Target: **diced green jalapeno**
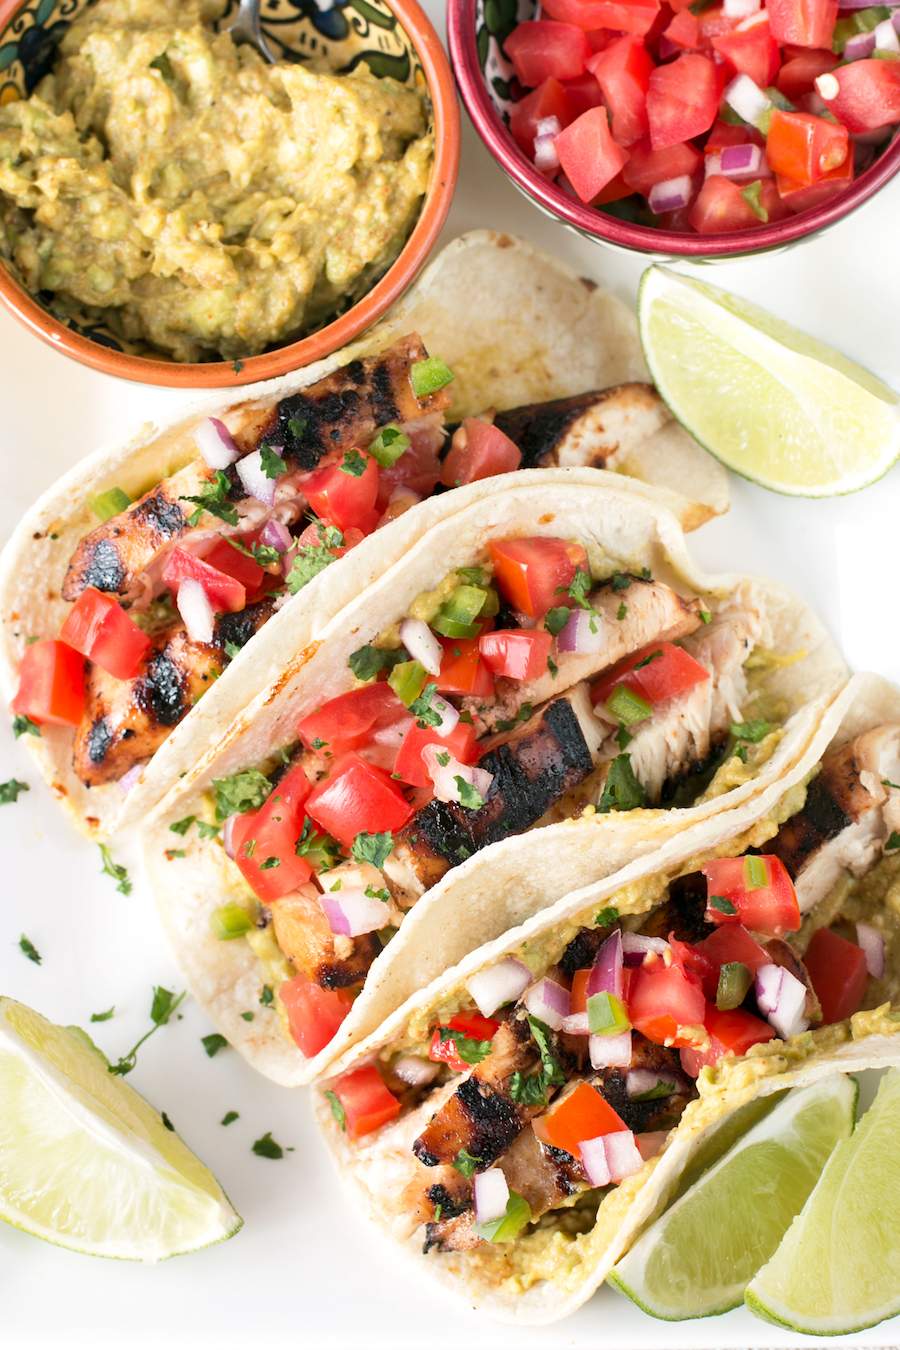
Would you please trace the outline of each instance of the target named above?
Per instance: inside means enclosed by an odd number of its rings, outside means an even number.
[[[237,903],[232,903],[220,907],[213,911],[211,918],[211,927],[215,936],[221,940],[231,940],[242,936],[253,928],[253,919],[247,909]]]
[[[477,633],[476,618],[482,615],[486,605],[490,605],[489,596],[496,594],[478,586],[465,584],[456,588],[431,622],[431,627],[441,635],[453,638],[474,637]]]
[[[131,503],[131,498],[120,488],[114,487],[95,496],[90,503],[91,508],[95,515],[102,521],[106,521],[126,509]]]
[[[617,1035],[629,1030],[631,1026],[627,1013],[621,1001],[616,995],[606,992],[601,992],[590,996],[587,1000],[587,1010],[589,1031],[593,1034],[605,1036]]]
[[[405,452],[411,446],[410,438],[395,424],[389,424],[380,430],[369,446],[369,452],[382,467],[391,467]]]
[[[611,715],[624,726],[629,726],[646,719],[652,715],[652,705],[640,695],[631,690],[622,684],[616,686],[606,704]]]
[[[421,663],[415,659],[395,665],[388,676],[388,683],[402,703],[408,707],[416,700],[421,693],[426,683],[427,673]]]
[[[769,884],[767,864],[763,858],[751,855],[745,859],[745,868],[746,882],[748,889],[759,889]]]
[[[423,398],[436,392],[443,388],[454,379],[453,373],[443,360],[438,357],[430,357],[414,363],[411,368],[410,375],[413,391],[417,398]]]
[[[716,1006],[720,1011],[733,1010],[742,1004],[750,987],[753,977],[749,968],[741,962],[726,962],[720,967],[716,998]]]
[[[509,1196],[505,1214],[496,1219],[486,1223],[476,1225],[479,1235],[490,1242],[497,1243],[514,1241],[531,1220],[531,1209],[527,1202],[520,1194],[511,1190]]]

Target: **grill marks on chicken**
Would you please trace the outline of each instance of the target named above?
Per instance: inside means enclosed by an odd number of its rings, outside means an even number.
[[[361,983],[381,948],[375,934],[369,933],[352,939],[333,935],[321,904],[321,898],[315,887],[306,886],[271,903],[271,913],[275,936],[281,951],[293,964],[297,973],[304,975],[324,988],[333,990],[350,988]]]
[[[627,1090],[627,1071],[608,1067],[592,1076],[589,1080],[621,1118],[626,1128],[638,1134],[658,1131],[670,1128],[674,1125],[689,1102],[697,1095],[694,1083],[682,1072],[678,1051],[651,1042],[637,1032],[632,1032],[632,1068],[659,1074],[659,1081],[672,1083],[672,1091],[664,1096],[643,1101],[629,1096]]]
[[[615,462],[633,452],[671,420],[671,415],[652,385],[634,382],[538,404],[525,405],[497,414],[493,422],[521,449],[523,468],[554,466],[612,467]]]

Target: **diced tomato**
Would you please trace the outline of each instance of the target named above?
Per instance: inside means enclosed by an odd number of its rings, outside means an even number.
[[[431,787],[432,782],[423,759],[423,752],[426,746],[435,745],[448,752],[462,763],[473,763],[477,757],[477,736],[474,725],[459,721],[449,736],[443,737],[437,734],[434,727],[422,727],[413,719],[399,748],[393,767],[393,775],[404,782],[417,787]]]
[[[828,108],[851,133],[867,132],[900,121],[900,61],[873,59],[855,61],[835,68],[817,81],[816,88]],[[837,93],[833,91],[832,80],[837,82]]]
[[[721,925],[738,923],[755,932],[777,936],[800,929],[801,917],[795,889],[783,862],[773,854],[743,857],[714,859],[704,865],[702,870],[707,879],[708,890],[707,919]]]
[[[704,154],[708,155],[727,147],[735,145],[751,143],[760,145],[764,145],[764,137],[759,131],[752,127],[745,125],[736,126],[722,121],[716,121],[704,145]]]
[[[484,661],[495,676],[521,681],[534,679],[546,673],[548,659],[553,640],[551,634],[544,629],[515,629],[511,630],[498,630],[484,634],[479,639],[479,650]]]
[[[742,1009],[721,1011],[712,1003],[708,1003],[704,1023],[711,1042],[706,1050],[699,1050],[689,1047],[682,1048],[680,1057],[682,1066],[690,1076],[697,1077],[703,1066],[715,1064],[725,1054],[743,1055],[755,1044],[769,1041],[775,1037],[774,1027]]]
[[[334,756],[359,747],[366,741],[377,726],[388,726],[404,718],[407,710],[387,683],[382,680],[353,690],[329,700],[314,712],[301,719],[297,726],[298,735],[307,747],[315,749],[326,749]]]
[[[501,1024],[493,1019],[484,1017],[477,1013],[453,1015],[445,1025],[469,1039],[477,1041],[491,1041]],[[467,1072],[471,1065],[459,1057],[453,1039],[441,1039],[441,1027],[434,1030],[429,1050],[429,1056],[433,1061],[447,1064],[455,1073]]]
[[[868,971],[864,952],[860,947],[827,928],[820,928],[814,933],[804,957],[805,966],[822,1009],[824,1023],[831,1024],[846,1019],[859,1010],[864,999],[868,982]]]
[[[305,1056],[310,1059],[329,1044],[352,1007],[352,999],[346,991],[325,989],[301,974],[279,985],[278,994],[286,1012],[292,1037]]]
[[[358,467],[359,452],[352,452],[340,462],[326,465],[314,471],[303,483],[303,491],[312,510],[317,516],[343,531],[353,527],[369,533],[374,529],[378,518],[375,508],[379,487],[379,466],[373,456],[364,455],[365,467],[359,475],[340,466],[346,462],[354,467]]]
[[[593,205],[598,206],[617,201],[632,195],[633,191],[624,180],[622,173],[613,178],[594,200]]]
[[[541,8],[550,18],[564,23],[573,24],[586,30],[593,30],[606,26],[606,13],[608,9],[608,0],[543,0]]]
[[[588,967],[583,969],[576,971],[572,979],[570,995],[570,1010],[572,1014],[587,1012],[587,986],[592,968]]]
[[[616,687],[622,684],[654,705],[682,696],[690,689],[710,678],[708,670],[684,649],[670,642],[664,642],[641,649],[613,667],[594,684],[591,691],[593,703],[607,702]]]
[[[438,692],[448,694],[472,695],[486,700],[494,696],[494,679],[481,657],[478,646],[479,638],[441,640],[444,652],[440,672],[436,681]]]
[[[664,35],[673,45],[686,50],[697,49],[700,43],[700,26],[697,17],[687,9],[683,9],[674,16],[665,30]]]
[[[570,85],[563,86],[558,79],[551,77],[544,81],[535,89],[513,105],[510,112],[510,132],[522,150],[532,159],[534,152],[534,144],[538,122],[553,117],[557,117],[562,127],[566,126],[576,114]]]
[[[627,33],[642,37],[650,32],[660,13],[660,0],[604,0],[600,5],[592,6],[592,10],[600,15],[600,22],[595,25],[596,30],[611,30],[616,34]]]
[[[127,680],[136,675],[151,645],[149,639],[114,597],[90,586],[81,593],[69,613],[60,631],[60,640],[118,679]]]
[[[719,91],[716,70],[711,59],[696,53],[685,53],[670,63],[657,67],[650,77],[647,95],[647,113],[649,120],[651,144],[655,150],[671,148],[707,131],[715,121],[719,103]]]
[[[737,18],[725,14],[723,5],[718,5],[703,10],[699,17],[701,49],[711,54],[713,50],[712,43],[715,38],[734,30],[739,22]]]
[[[628,1129],[620,1117],[593,1086],[581,1080],[573,1090],[557,1100],[546,1112],[532,1120],[533,1131],[541,1142],[563,1150],[576,1158],[581,1158],[579,1143],[610,1133]]]
[[[384,513],[394,492],[401,488],[406,488],[423,498],[430,496],[441,479],[441,463],[438,453],[442,438],[436,442],[428,432],[417,434],[413,432],[410,446],[390,467],[379,467],[379,483],[375,509]]]
[[[551,537],[522,537],[490,541],[488,546],[495,569],[497,584],[504,598],[516,610],[532,618],[542,618],[550,608],[561,603],[578,570],[587,570],[587,554],[579,543]]]
[[[307,859],[296,854],[295,847],[304,825],[304,807],[312,787],[301,765],[296,765],[286,773],[263,804],[256,810],[239,815],[234,819],[231,838],[235,863],[260,900],[269,902],[289,893],[310,879],[313,870]]]
[[[798,183],[811,184],[844,163],[850,152],[848,129],[825,118],[802,112],[790,112],[775,108],[772,113],[766,144],[766,153],[769,164],[773,171]]]
[[[307,801],[307,812],[320,827],[348,848],[359,833],[378,833],[399,830],[411,817],[413,809],[400,788],[385,771],[366,762],[354,751],[338,761],[327,778],[316,785]]]
[[[246,589],[239,581],[183,548],[176,546],[169,553],[163,566],[162,581],[175,593],[181,580],[192,579],[200,582],[214,611],[219,612],[237,612],[243,609],[246,603]]]
[[[797,183],[781,176],[776,177],[776,184],[779,195],[786,206],[793,212],[798,213],[818,206],[846,189],[854,179],[853,155],[849,153],[844,163],[812,184]]]
[[[376,1066],[368,1065],[347,1073],[330,1084],[344,1111],[346,1130],[350,1138],[359,1138],[371,1133],[399,1115],[402,1103],[387,1089]]]
[[[662,150],[653,149],[644,141],[631,148],[629,161],[622,170],[622,178],[631,189],[646,196],[654,184],[686,175],[692,177],[700,171],[704,157],[696,147],[688,143],[674,145]]]
[[[839,59],[832,50],[824,49],[808,49],[784,61],[776,77],[775,85],[788,100],[795,103],[802,95],[812,92],[816,78],[820,75],[834,69]]]
[[[266,576],[265,571],[253,557],[249,557],[229,542],[227,538],[220,538],[204,556],[203,562],[242,584],[248,595],[258,591]]]
[[[768,952],[756,941],[744,926],[737,922],[718,927],[710,936],[691,946],[679,942],[678,947],[687,953],[687,968],[700,976],[707,999],[714,1002],[718,986],[719,971],[725,963],[742,963],[754,974],[763,965],[770,963],[772,959]]]
[[[620,145],[629,146],[648,133],[648,123],[646,105],[648,87],[654,64],[642,41],[634,36],[626,35],[589,59],[588,67],[600,86],[607,106],[611,110],[613,135]]]
[[[85,695],[84,682],[84,657],[64,642],[53,639],[45,639],[26,647],[20,664],[18,690],[11,705],[14,714],[28,717],[36,723],[58,725],[78,725],[84,710]]]
[[[749,188],[719,175],[710,175],[705,180],[690,209],[690,224],[701,235],[756,228],[769,221],[778,220],[788,214],[771,179],[760,180],[759,205],[766,219],[761,219],[745,195]]]
[[[788,43],[809,48],[831,48],[838,9],[838,0],[766,0],[773,37],[780,44]]]
[[[670,966],[660,965],[640,966],[634,970],[627,1004],[629,1016],[634,1028],[654,1043],[678,1046],[691,1045],[696,1038],[696,1028],[702,1025],[705,1008],[703,991],[698,980],[674,963]]]
[[[556,137],[556,149],[563,170],[576,193],[583,202],[591,202],[619,172],[627,161],[627,155],[614,139],[610,131],[606,108],[598,107],[587,110]]]
[[[461,429],[455,433],[450,450],[443,462],[441,480],[446,487],[454,487],[516,470],[521,464],[521,450],[498,427],[480,418],[471,417],[464,420]]]
[[[565,121],[561,118],[561,125],[567,125],[569,121],[591,108],[602,106],[603,102],[602,92],[593,75],[588,73],[568,82],[564,87],[565,93],[572,115]]]
[[[746,74],[761,87],[771,86],[779,67],[779,48],[771,34],[768,16],[764,10],[741,22],[736,29],[712,38],[712,48],[728,61],[735,71]]]
[[[576,78],[584,72],[590,48],[585,32],[575,25],[547,20],[521,22],[505,40],[504,48],[521,83],[533,89],[551,77],[560,80]]]

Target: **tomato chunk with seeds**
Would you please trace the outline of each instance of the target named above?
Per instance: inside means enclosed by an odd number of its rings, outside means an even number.
[[[331,1083],[330,1088],[334,1093],[343,1109],[346,1132],[352,1138],[359,1138],[371,1133],[399,1115],[402,1104],[387,1088],[377,1068],[373,1065],[367,1065],[343,1075]]]
[[[795,889],[783,862],[775,855],[748,855],[743,857],[712,859],[701,868],[707,879],[708,895],[706,918],[713,923],[724,925],[738,923],[755,932],[776,936],[798,931],[802,922]]]
[[[900,121],[900,61],[873,59],[864,59],[841,66],[816,78],[816,89],[828,108],[851,133],[864,133]]]
[[[441,481],[448,487],[458,486],[516,470],[520,467],[522,457],[521,452],[511,439],[496,426],[480,418],[471,417],[464,420],[460,429],[454,436],[450,449],[442,465]]]
[[[338,463],[326,465],[312,472],[303,483],[303,490],[312,511],[320,518],[342,531],[355,528],[366,534],[374,529],[378,521],[378,514],[375,508],[379,489],[379,466],[374,457],[350,450]]]
[[[725,1054],[744,1055],[753,1045],[773,1040],[776,1034],[774,1028],[766,1022],[742,1009],[722,1011],[716,1008],[715,1003],[708,1003],[706,1010],[704,1025],[709,1037],[709,1045],[701,1050],[688,1046],[681,1049],[680,1058],[683,1069],[692,1077],[697,1077],[703,1067],[716,1064]]]
[[[494,566],[498,588],[506,601],[516,610],[532,618],[542,618],[550,608],[565,602],[566,594],[578,570],[587,571],[587,554],[580,544],[558,538],[539,536],[490,541],[488,546]]]
[[[766,144],[766,153],[769,164],[775,173],[802,184],[811,184],[843,164],[850,153],[849,134],[846,128],[824,118],[807,113],[783,111],[777,108],[772,112]]]
[[[591,50],[584,30],[575,25],[546,19],[521,22],[504,41],[504,49],[520,81],[526,86],[535,87],[552,77],[561,80],[575,78],[583,73]]]
[[[475,696],[486,699],[494,696],[494,678],[479,653],[479,637],[464,639],[441,639],[444,652],[440,672],[436,679],[437,692]]]
[[[311,1058],[327,1047],[350,1010],[353,1001],[346,991],[325,989],[301,974],[279,985],[278,995],[285,1009],[291,1035],[305,1057]]]
[[[64,642],[53,639],[46,639],[28,646],[23,655],[19,670],[19,686],[11,705],[14,714],[28,717],[38,724],[76,725],[80,722],[85,705],[84,657]]]
[[[573,1090],[557,1100],[546,1112],[532,1120],[533,1131],[541,1142],[564,1151],[580,1159],[580,1143],[610,1133],[625,1130],[627,1126],[596,1089],[582,1080]]]
[[[561,166],[576,193],[584,203],[591,202],[625,165],[627,158],[625,150],[615,141],[611,132],[606,108],[596,107],[585,112],[559,134],[555,143]]]
[[[307,747],[316,750],[328,750],[334,757],[363,745],[377,727],[390,725],[405,717],[406,709],[386,681],[380,680],[329,700],[312,713],[301,719],[297,726],[298,735]]]
[[[840,59],[829,49],[810,49],[805,51],[800,49],[797,54],[784,61],[777,74],[775,85],[792,103],[814,90],[815,81],[818,76],[834,69]]]
[[[258,809],[239,815],[233,819],[231,839],[235,863],[257,896],[264,901],[271,901],[289,893],[310,879],[313,870],[307,859],[296,854],[295,845],[303,830],[305,818],[304,806],[312,788],[302,765],[296,765],[287,772]]]
[[[650,77],[647,95],[647,108],[651,144],[656,151],[680,144],[709,130],[716,119],[719,103],[719,89],[715,67],[710,59],[698,53],[685,53],[670,63],[657,67]]]
[[[815,208],[846,189],[854,179],[853,155],[849,153],[843,164],[820,178],[817,182],[810,184],[795,182],[782,176],[776,177],[776,185],[780,198],[789,210],[796,213]]]
[[[778,70],[780,61],[778,45],[772,36],[768,16],[765,11],[761,11],[729,32],[712,38],[712,48],[728,61],[736,72],[747,74],[761,89],[771,85]]]
[[[864,1000],[868,983],[868,972],[865,955],[860,947],[827,928],[820,928],[814,934],[804,956],[804,963],[821,1006],[824,1023],[830,1024],[844,1020],[859,1010]]]
[[[547,663],[553,641],[551,634],[543,629],[525,630],[495,630],[479,637],[479,650],[485,663],[495,676],[521,681],[536,679],[548,670]]]
[[[398,750],[393,767],[393,775],[411,786],[431,788],[432,782],[423,758],[423,752],[427,746],[432,745],[449,754],[462,763],[469,764],[474,762],[477,757],[477,737],[474,725],[459,721],[447,737],[439,736],[434,727],[420,727],[414,718],[411,723]]]
[[[643,648],[615,666],[593,685],[591,693],[594,704],[607,701],[617,686],[624,685],[653,705],[682,696],[698,684],[711,679],[708,670],[684,649],[671,642],[664,642]]]
[[[267,574],[254,557],[248,556],[225,537],[218,540],[204,556],[203,561],[242,584],[249,595],[256,592],[262,584]],[[244,547],[249,547],[249,541],[240,540]]]
[[[634,1028],[654,1043],[681,1046],[694,1044],[696,1028],[702,1025],[705,1008],[703,991],[698,980],[675,965],[667,966],[661,964],[637,967],[633,972],[627,1003],[629,1016]]]
[[[150,640],[115,598],[92,587],[87,587],[80,595],[67,616],[60,632],[60,640],[118,679],[127,680],[136,676],[151,646]]]
[[[314,787],[307,801],[307,814],[325,831],[349,848],[359,833],[379,833],[399,830],[413,814],[413,809],[400,788],[385,771],[366,762],[355,752],[350,752],[336,764],[328,777]]]

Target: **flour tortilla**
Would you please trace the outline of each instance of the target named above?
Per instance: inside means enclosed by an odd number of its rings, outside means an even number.
[[[8,699],[16,692],[19,665],[28,637],[54,637],[70,607],[59,595],[68,562],[81,538],[98,525],[88,503],[98,494],[116,485],[135,497],[197,456],[193,430],[208,415],[246,417],[312,384],[353,359],[378,351],[408,332],[420,330],[431,353],[442,355],[456,372],[449,419],[648,378],[632,311],[615,297],[582,280],[550,258],[509,237],[478,231],[455,240],[438,256],[390,319],[362,341],[296,373],[246,387],[238,404],[209,396],[172,424],[142,426],[131,439],[99,451],[74,467],[29,510],[0,558],[0,677]],[[71,769],[72,729],[49,726],[27,742],[49,784],[79,828],[92,836],[106,837],[139,823],[230,724],[252,694],[274,685],[294,651],[314,641],[332,617],[404,554],[432,524],[498,487],[492,480],[431,498],[372,535],[292,598],[252,639],[154,755],[127,796],[116,783],[87,789]],[[650,439],[617,480],[641,492],[641,478],[662,486],[664,498],[688,529],[728,507],[727,478],[720,466],[672,421]]]
[[[688,1106],[661,1153],[603,1200],[592,1232],[576,1241],[570,1276],[558,1283],[542,1277],[521,1293],[504,1282],[497,1265],[473,1263],[467,1253],[432,1253],[422,1259],[420,1238],[409,1233],[396,1202],[411,1175],[404,1172],[402,1162],[425,1121],[404,1117],[356,1144],[340,1131],[321,1090],[316,1092],[316,1116],[356,1212],[361,1208],[423,1269],[471,1303],[503,1321],[540,1324],[563,1318],[587,1300],[648,1223],[662,1212],[718,1126],[759,1097],[809,1083],[835,1072],[854,1072],[900,1064],[900,1009],[891,1014],[858,1013],[847,1024],[795,1038],[784,1049],[776,1041],[702,1072],[698,1081],[699,1099]],[[620,851],[621,869],[568,897],[467,957],[393,1012],[374,1033],[331,1064],[329,1079],[363,1065],[392,1042],[402,1043],[411,1024],[436,1021],[437,1011],[473,975],[557,928],[573,932],[630,886],[656,874],[674,875],[718,854],[768,816],[786,792],[805,781],[828,750],[881,723],[900,719],[900,690],[871,674],[855,676],[829,705],[804,718],[810,735],[790,769],[760,787],[755,797],[738,807],[674,833],[653,853]],[[606,817],[600,827],[611,839],[631,827],[631,820]]]
[[[637,853],[647,853],[667,838],[754,797],[763,785],[790,768],[846,676],[845,665],[822,627],[801,601],[768,582],[754,581],[771,631],[765,645],[789,661],[768,669],[763,690],[793,716],[776,750],[757,777],[727,793],[683,811],[642,811],[561,822],[501,841],[454,869],[410,910],[398,932],[371,967],[365,987],[329,1047],[311,1061],[303,1058],[274,1014],[244,1022],[239,1013],[255,1003],[262,983],[272,982],[246,942],[216,940],[210,928],[211,913],[228,899],[248,895],[217,839],[199,839],[195,829],[177,842],[187,856],[169,862],[174,839],[170,824],[190,815],[208,816],[211,781],[266,762],[278,748],[295,740],[298,719],[355,685],[347,657],[403,618],[415,597],[436,587],[452,569],[480,559],[489,539],[518,534],[563,536],[584,542],[594,565],[603,558],[608,569],[650,567],[653,576],[691,593],[722,600],[752,583],[734,574],[713,576],[700,573],[689,555],[683,532],[673,514],[608,474],[573,482],[565,471],[547,470],[506,480],[513,488],[487,495],[437,525],[319,633],[317,642],[298,648],[274,687],[262,691],[238,716],[220,744],[162,803],[142,841],[149,879],[184,977],[218,1029],[264,1074],[285,1085],[308,1082],[344,1050],[372,1030],[399,1005],[468,953],[577,889],[608,875]]]

